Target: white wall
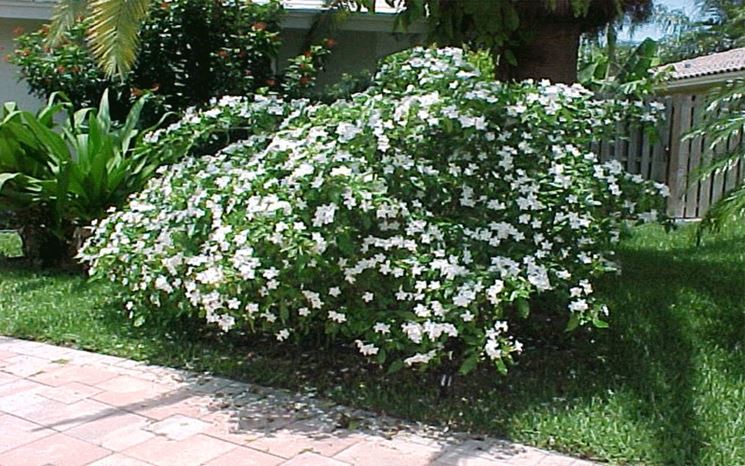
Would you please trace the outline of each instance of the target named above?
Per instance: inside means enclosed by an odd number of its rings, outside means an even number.
[[[18,68],[6,61],[5,57],[16,49],[13,40],[15,34],[14,30],[20,27],[26,32],[38,29],[44,22],[40,20],[27,20],[0,18],[0,56],[3,60],[0,60],[0,103],[8,101],[16,101],[22,109],[34,111],[43,105],[43,100],[29,95],[29,89],[23,81],[19,82],[20,76]]]
[[[351,73],[366,69],[374,72],[378,59],[386,55],[415,45],[420,36],[412,34],[406,35],[396,35],[386,32],[360,31],[341,30],[331,35],[337,42],[327,64],[327,70],[319,75],[318,86],[322,87],[327,84],[336,82],[343,73]],[[31,96],[25,83],[19,80],[20,76],[18,68],[3,60],[0,63],[0,103],[7,101],[16,101],[23,109],[34,110],[43,105],[43,100]],[[14,30],[19,27],[28,32],[41,26],[44,21],[0,18],[0,55],[4,57],[15,49],[13,39],[15,35]],[[280,51],[278,65],[282,68],[287,58],[303,53],[306,36],[306,30],[287,28],[282,33],[283,44]]]
[[[319,75],[318,82],[319,87],[336,82],[344,72],[351,74],[365,69],[375,71],[378,60],[387,55],[416,45],[419,39],[418,35],[396,35],[384,32],[339,31],[329,35],[338,42],[328,59],[326,70]],[[281,68],[286,62],[287,58],[297,56],[303,52],[306,39],[306,31],[294,29],[285,29],[281,36],[283,44],[280,50],[278,64]]]

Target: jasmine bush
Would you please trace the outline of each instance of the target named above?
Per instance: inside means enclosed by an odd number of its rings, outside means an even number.
[[[160,316],[199,315],[226,332],[234,328],[274,335],[279,342],[332,340],[355,346],[360,353],[394,370],[407,366],[431,367],[449,360],[466,373],[483,361],[505,372],[522,345],[510,328],[515,319],[529,318],[533,298],[550,294],[571,328],[588,323],[603,327],[608,308],[593,297],[592,279],[615,269],[613,249],[628,224],[656,219],[665,189],[625,173],[619,163],[600,164],[588,147],[623,112],[649,119],[646,109],[623,102],[599,101],[581,86],[553,85],[547,82],[499,83],[478,72],[460,49],[416,49],[387,58],[367,90],[328,105],[271,98],[222,98],[211,111],[190,113],[183,121],[150,136],[151,147],[189,147],[192,154],[166,169],[124,208],[100,222],[80,255],[94,277],[109,279],[122,291],[130,315],[138,324]],[[240,141],[227,137],[225,147],[213,154],[198,155],[192,133],[214,140],[229,127],[249,123]]]

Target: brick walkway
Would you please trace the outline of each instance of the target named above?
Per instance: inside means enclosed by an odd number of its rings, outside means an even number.
[[[176,465],[281,465],[296,466],[495,465],[588,466],[592,463],[494,439],[480,440],[457,434],[443,434],[440,429],[405,422],[339,406],[313,397],[172,369],[138,363],[131,360],[9,338],[0,336],[0,466],[38,465],[91,465],[103,466]],[[341,428],[351,424],[356,427],[352,430]]]

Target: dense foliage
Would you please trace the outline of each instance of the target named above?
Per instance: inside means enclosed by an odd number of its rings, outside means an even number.
[[[580,53],[578,76],[579,81],[582,85],[600,95],[620,99],[624,98],[634,102],[647,102],[659,99],[657,89],[668,79],[669,73],[668,67],[660,66],[658,42],[648,38],[638,44],[628,45],[602,44],[593,40],[586,40],[583,44]],[[653,104],[661,110],[661,104]]]
[[[54,92],[63,92],[77,108],[94,105],[107,88],[111,89],[114,117],[123,116],[134,101],[146,91],[154,94],[148,113],[162,114],[166,111],[183,110],[190,106],[207,103],[211,98],[226,95],[251,95],[262,87],[275,88],[294,98],[309,91],[331,45],[329,41],[313,46],[304,54],[291,60],[285,75],[278,76],[272,68],[280,45],[279,30],[282,8],[276,0],[263,4],[229,0],[218,2],[207,0],[169,0],[154,4],[140,32],[140,49],[135,68],[123,77],[108,78],[97,65],[86,42],[86,33],[91,25],[91,18],[81,19],[64,32],[60,40],[50,47],[50,30],[47,26],[17,38],[17,48],[10,60],[21,68],[23,78],[35,94],[46,98]]]
[[[14,103],[5,103],[0,124],[0,212],[7,209],[14,215],[5,217],[12,227],[19,228],[24,240],[26,257],[52,262],[63,260],[74,254],[74,239],[76,228],[85,226],[95,219],[103,217],[108,207],[121,205],[128,195],[139,190],[163,160],[157,152],[141,153],[134,150],[143,134],[138,125],[145,98],[137,100],[122,125],[113,123],[109,115],[107,94],[105,92],[98,108],[85,108],[74,112],[69,103],[58,101],[55,95],[36,115],[19,109]]]
[[[298,100],[224,98],[210,111],[188,115],[185,121],[149,137],[151,145],[173,146],[175,137],[194,149],[187,125],[197,125],[203,134],[218,134],[231,115],[257,122],[244,138],[211,155],[189,157],[163,170],[128,205],[101,222],[81,254],[92,275],[112,281],[127,299],[126,307],[138,322],[176,315],[200,315],[226,331],[236,327],[274,335],[277,340],[314,341],[335,340],[352,344],[363,354],[391,367],[435,365],[452,359],[466,373],[483,360],[504,371],[522,346],[510,329],[515,319],[528,317],[535,297],[552,296],[561,319],[571,328],[588,323],[603,327],[607,308],[593,298],[592,278],[614,269],[612,254],[627,221],[655,219],[664,189],[625,173],[618,162],[601,165],[588,148],[605,127],[613,127],[618,112],[639,111],[637,106],[597,100],[584,87],[528,82],[509,84],[494,82],[465,60],[461,49],[415,50],[388,57],[367,91],[327,105]]]

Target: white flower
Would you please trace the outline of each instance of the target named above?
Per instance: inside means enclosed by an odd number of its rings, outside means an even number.
[[[584,299],[580,299],[570,303],[569,308],[571,311],[575,312],[579,312],[586,311],[589,307],[588,303]]]
[[[371,292],[367,292],[363,294],[362,298],[364,301],[369,303],[370,302],[374,299],[374,294]]]
[[[223,314],[218,317],[217,323],[223,332],[227,332],[235,325],[235,321],[234,317],[228,314]]]
[[[503,354],[498,341],[493,339],[488,339],[484,347],[484,351],[491,360],[496,360],[501,358]]]
[[[331,287],[329,290],[328,294],[334,297],[338,297],[341,293],[341,291],[339,287]]]
[[[347,318],[345,314],[334,311],[329,311],[328,314],[328,318],[333,321],[337,323],[342,323],[346,322]]]
[[[375,355],[379,353],[379,348],[372,344],[365,344],[360,340],[355,340],[355,343],[359,350],[362,355],[368,356]]]
[[[408,322],[401,325],[402,330],[411,341],[415,343],[421,343],[423,335],[423,329],[421,325],[415,322]]]
[[[223,281],[224,277],[223,271],[218,267],[213,267],[201,272],[197,273],[196,280],[202,283],[211,285],[218,284]]]
[[[472,314],[470,310],[468,310],[460,314],[461,319],[465,322],[470,322],[474,319],[474,315]]]
[[[348,142],[362,132],[362,128],[352,124],[346,122],[342,122],[337,126],[336,131],[339,136],[339,142]]]
[[[290,333],[289,329],[283,329],[276,333],[276,339],[281,342],[284,341],[289,338],[290,334]]]
[[[433,350],[427,353],[418,353],[410,357],[405,359],[404,362],[408,367],[414,364],[425,364],[432,360],[437,353]]]
[[[496,280],[494,284],[487,289],[487,296],[489,300],[493,304],[498,304],[500,300],[499,295],[504,289],[504,282],[500,280]]]
[[[262,317],[270,323],[274,323],[277,319],[277,316],[274,314],[268,311],[266,311],[260,315]]]
[[[331,170],[330,175],[331,176],[349,176],[352,174],[352,170],[348,167],[344,166],[342,167],[336,167]]]
[[[375,333],[379,333],[385,335],[389,334],[390,332],[390,326],[391,325],[379,322],[374,325],[373,329]]]
[[[263,277],[267,279],[271,279],[276,278],[279,274],[278,270],[274,267],[270,267],[270,268],[266,270],[262,273]]]
[[[167,278],[161,275],[157,277],[154,285],[156,289],[162,290],[163,291],[167,293],[171,293],[174,291],[173,287],[169,283]]]
[[[315,244],[314,247],[314,251],[318,254],[323,254],[327,247],[327,242],[320,233],[314,232],[310,235]]]
[[[241,304],[240,300],[233,298],[232,298],[227,301],[227,305],[228,309],[237,310],[240,308]]]
[[[313,226],[320,227],[324,225],[329,224],[333,222],[335,213],[338,207],[333,203],[322,205],[316,209],[313,221]]]

